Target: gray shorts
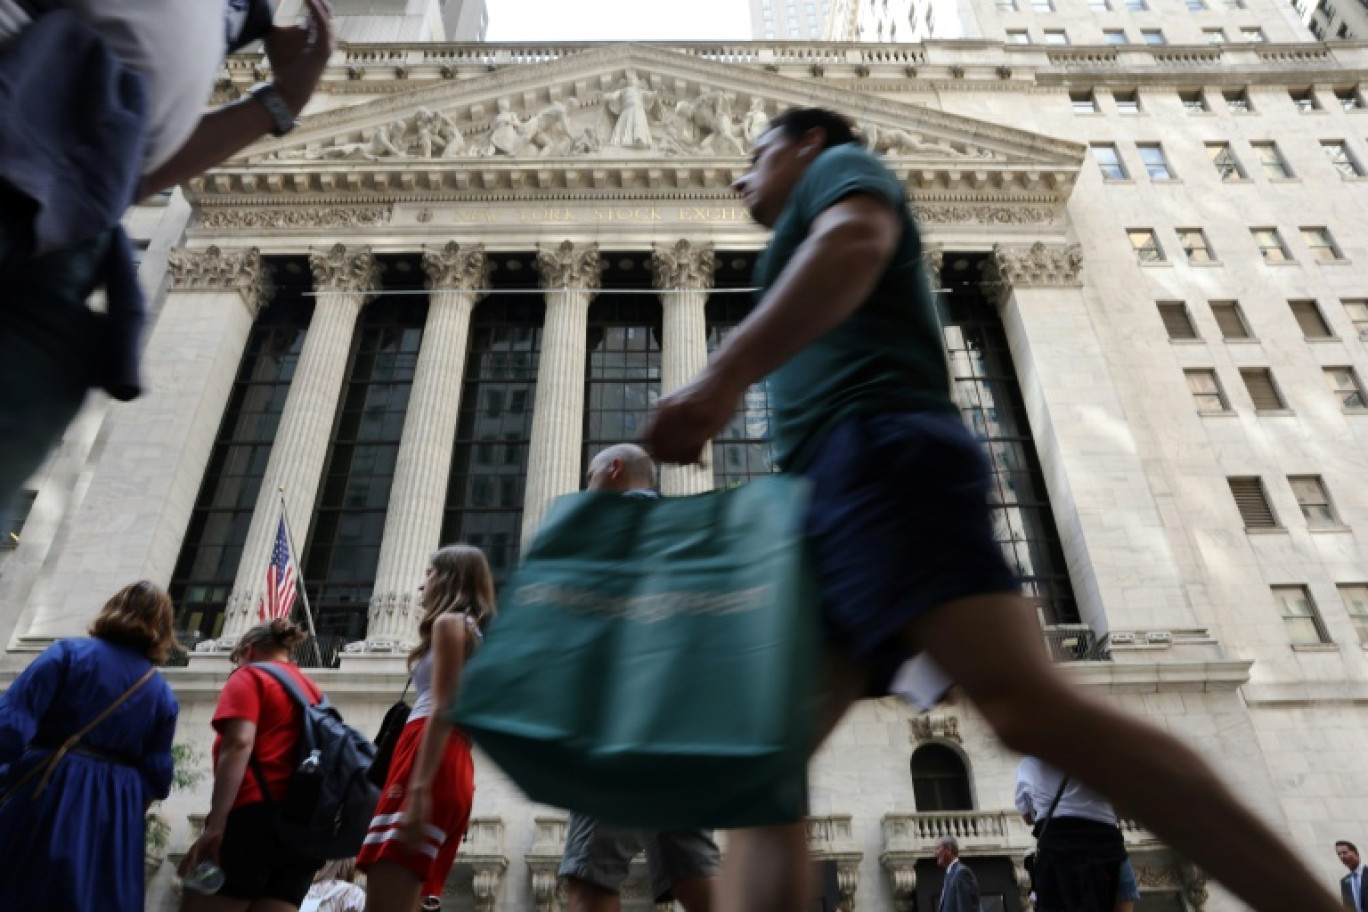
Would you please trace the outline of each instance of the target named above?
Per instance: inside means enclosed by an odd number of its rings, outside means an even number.
[[[659,832],[606,826],[585,815],[574,813],[570,816],[565,848],[558,873],[560,877],[572,876],[614,893],[620,892],[628,876],[631,859],[642,851],[646,852],[652,893],[657,902],[664,901],[677,881],[690,878],[715,876],[719,866],[719,851],[710,831],[692,830]]]

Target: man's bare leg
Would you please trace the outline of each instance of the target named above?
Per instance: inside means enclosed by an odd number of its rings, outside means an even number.
[[[925,648],[975,705],[1007,747],[1020,753],[1036,756],[1069,773],[1112,800],[1119,809],[1142,820],[1151,830],[1260,912],[1338,912],[1341,905],[1260,819],[1242,805],[1195,752],[1164,732],[1116,710],[1067,682],[1045,657],[1038,626],[1025,600],[1013,594],[970,597],[941,605],[910,625],[911,646]]]
[[[576,877],[566,875],[564,879],[567,896],[567,912],[620,912],[621,903],[619,894],[605,889]]]
[[[810,907],[814,893],[814,885],[807,844],[807,822],[736,830],[728,832],[727,848],[717,892],[717,909],[721,912],[792,912]],[[826,708],[820,721],[813,752],[831,733],[852,705],[864,693],[868,678],[866,673],[845,656],[832,652],[826,658],[824,673],[827,689]]]
[[[671,886],[671,891],[678,902],[686,912],[713,912],[713,889],[715,877],[689,877],[677,880]]]

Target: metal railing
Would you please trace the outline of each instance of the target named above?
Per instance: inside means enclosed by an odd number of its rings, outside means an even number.
[[[334,634],[321,634],[316,637],[310,637],[292,649],[291,658],[300,668],[327,669],[339,667],[341,655],[347,642],[346,636]],[[171,649],[164,667],[173,668],[188,667],[191,654],[197,651],[199,645],[211,639],[196,631],[175,631],[176,643]],[[222,650],[213,650],[221,654]]]
[[[1052,661],[1059,662],[1094,661],[1110,661],[1110,651],[1107,638],[1098,636],[1091,628],[1083,624],[1057,624],[1045,626],[1042,631],[1048,653]]]

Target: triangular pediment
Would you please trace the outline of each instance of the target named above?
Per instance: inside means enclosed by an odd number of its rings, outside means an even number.
[[[958,115],[670,49],[646,45],[606,45],[550,61],[514,64],[476,77],[420,85],[307,117],[289,137],[259,143],[192,185],[192,194],[229,196],[311,192],[467,192],[511,190],[572,191],[585,188],[722,187],[744,168],[748,146],[772,115],[790,106],[819,105],[841,111],[857,123],[868,142],[911,185],[1068,195],[1085,149],[1077,144]]]

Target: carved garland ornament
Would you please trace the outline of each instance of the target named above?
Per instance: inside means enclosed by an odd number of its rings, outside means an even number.
[[[451,240],[443,247],[436,249],[425,248],[422,257],[423,268],[428,278],[429,287],[433,289],[479,289],[488,287],[492,265],[486,257],[483,244],[463,245]]]
[[[600,287],[602,273],[606,267],[600,258],[598,244],[577,245],[570,241],[565,241],[556,247],[539,247],[536,258],[536,268],[540,274],[542,287],[547,289],[570,288],[595,290]]]
[[[265,264],[257,248],[225,251],[214,245],[202,250],[176,249],[171,251],[168,266],[173,288],[179,290],[238,291],[254,315],[271,295],[270,270]]]
[[[328,227],[333,228],[375,226],[389,224],[392,214],[391,206],[361,206],[355,207],[245,208],[208,208],[200,210],[198,225],[210,229],[275,229]]]
[[[940,739],[962,743],[962,739],[959,729],[959,721],[957,716],[925,715],[919,715],[910,719],[913,743],[919,743],[936,739]]]
[[[950,205],[924,204],[913,206],[913,212],[917,221],[924,224],[966,223],[971,224],[1052,224],[1056,219],[1055,211],[1049,207],[1034,206],[976,205]]]
[[[684,239],[671,246],[654,245],[651,256],[651,265],[655,287],[662,289],[706,289],[712,287],[715,268],[715,251],[712,243],[697,243]]]

